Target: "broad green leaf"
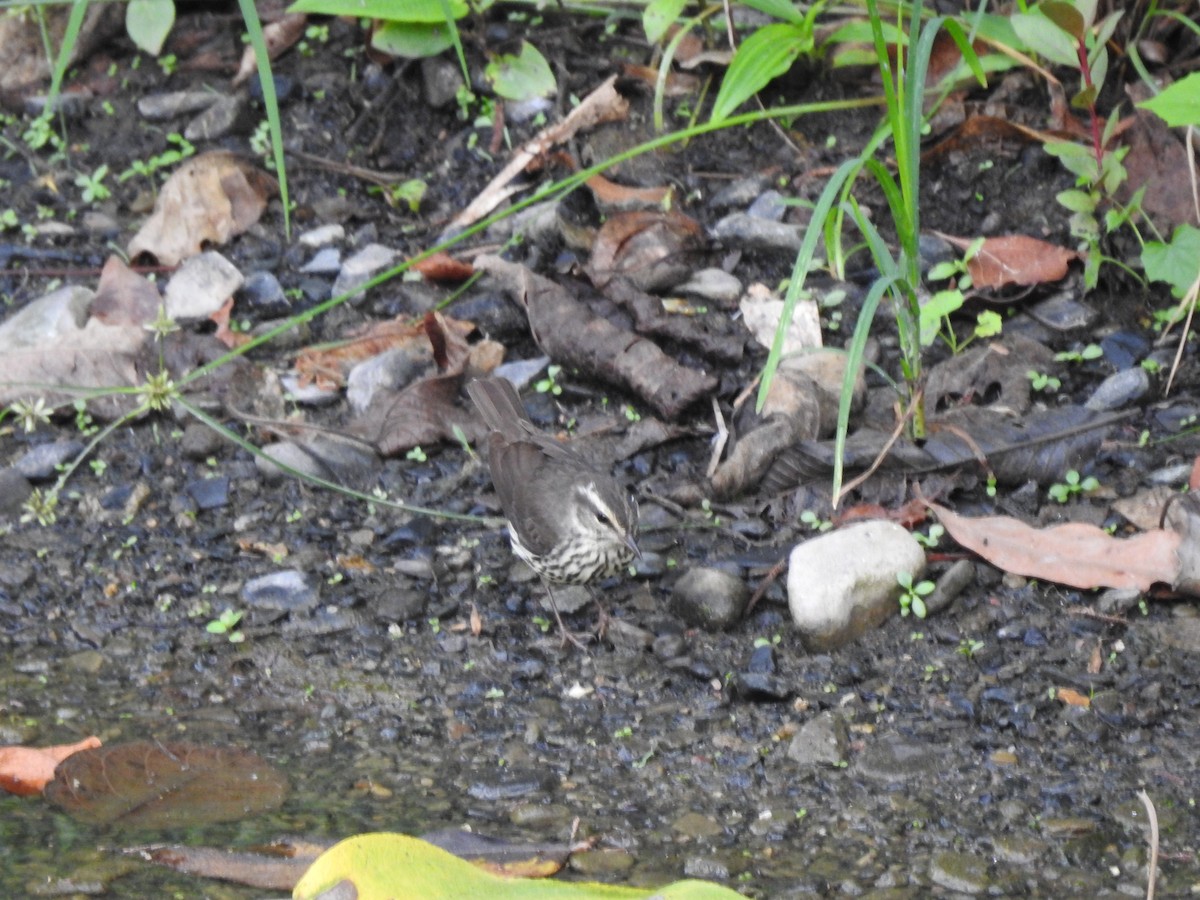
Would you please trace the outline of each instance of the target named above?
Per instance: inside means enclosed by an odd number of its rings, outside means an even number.
[[[643,11],[642,22],[648,41],[653,44],[658,42],[664,35],[669,27],[679,19],[687,0],[651,0]]]
[[[789,0],[741,0],[740,4],[757,10],[775,18],[791,24],[801,24],[805,20],[803,15]]]
[[[440,0],[298,0],[287,10],[291,12],[376,19],[392,22],[445,23],[445,16]],[[465,0],[451,0],[450,7],[456,20],[467,16],[468,8]]]
[[[517,101],[548,95],[556,90],[556,83],[553,73],[544,57],[535,46],[523,41],[518,55],[508,54],[497,56],[485,67],[485,76],[491,84],[496,94],[507,99]]]
[[[1200,229],[1185,223],[1176,228],[1169,243],[1147,242],[1142,251],[1142,262],[1148,280],[1168,282],[1175,297],[1182,298],[1200,273]]]
[[[921,305],[920,318],[920,339],[922,346],[928,347],[936,337],[942,325],[943,318],[952,314],[962,307],[964,300],[964,296],[960,290],[950,289],[937,292]]]
[[[436,24],[412,22],[387,22],[373,34],[371,43],[374,48],[393,56],[411,59],[418,59],[436,56],[453,45],[453,40],[450,29],[444,21]]]
[[[1098,196],[1081,190],[1074,189],[1060,192],[1056,197],[1057,202],[1071,212],[1094,213],[1098,203]]]
[[[1200,72],[1194,72],[1166,88],[1156,96],[1137,105],[1140,107],[1152,111],[1172,127],[1188,126],[1200,126]]]
[[[1026,13],[1012,15],[1012,26],[1017,35],[1029,49],[1056,64],[1077,69],[1079,64],[1077,44],[1068,33],[1059,27],[1046,16],[1036,11]]]
[[[173,0],[130,0],[126,9],[126,32],[140,50],[157,58],[174,23],[175,15],[175,6]]]
[[[722,85],[714,104],[711,121],[715,123],[725,119],[748,98],[762,89],[774,79],[788,70],[801,52],[812,51],[812,34],[791,24],[778,23],[759,28],[740,45],[723,79]]]
[[[495,900],[648,900],[740,900],[741,895],[723,886],[697,881],[681,881],[660,889],[638,889],[600,884],[505,878],[493,874],[424,841],[401,834],[373,833],[345,839],[317,858],[294,888],[293,900],[311,900],[342,882],[348,882],[357,900],[392,900],[397,897],[412,900],[458,900],[477,897]]]
[[[1099,168],[1092,148],[1079,144],[1068,142],[1049,142],[1044,145],[1045,152],[1060,159],[1063,165],[1072,173],[1090,183],[1094,183],[1099,177]]]

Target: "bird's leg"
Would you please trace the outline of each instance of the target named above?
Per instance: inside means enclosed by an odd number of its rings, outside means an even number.
[[[597,609],[598,613],[597,619],[592,631],[597,641],[602,641],[608,628],[609,616],[605,606],[596,590],[589,584],[587,587],[593,601]]]
[[[564,647],[569,643],[586,652],[586,645],[577,635],[568,629],[563,620],[557,606],[553,592],[545,578],[541,578],[543,584],[546,589],[549,602],[552,611],[555,617],[562,639],[562,646]]]

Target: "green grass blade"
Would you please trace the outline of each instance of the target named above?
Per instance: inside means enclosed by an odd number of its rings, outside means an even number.
[[[237,0],[248,34],[250,43],[254,50],[271,140],[273,158],[278,179],[284,219],[285,236],[290,239],[290,205],[278,101],[275,89],[268,50],[260,21],[253,0]]]

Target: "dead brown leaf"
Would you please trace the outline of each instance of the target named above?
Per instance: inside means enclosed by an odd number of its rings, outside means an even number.
[[[967,264],[975,289],[993,289],[1011,285],[1036,285],[1060,280],[1066,276],[1070,262],[1078,259],[1078,252],[1024,235],[1007,235],[986,239],[978,252]],[[938,233],[940,237],[965,251],[975,240]]]
[[[54,777],[56,766],[74,753],[101,746],[101,741],[94,735],[74,744],[38,748],[19,746],[0,747],[0,789],[21,796],[29,796],[41,793],[45,787]]]
[[[161,190],[152,213],[127,248],[130,259],[146,252],[163,265],[174,266],[186,258],[200,253],[206,243],[221,244],[243,232],[259,219],[266,207],[268,198],[278,189],[275,180],[252,164],[227,151],[210,151],[186,161],[173,173]]]
[[[617,213],[609,217],[597,232],[588,269],[589,276],[597,288],[603,290],[609,280],[619,275],[627,277],[643,291],[675,284],[691,273],[691,255],[703,245],[704,229],[693,219],[677,211],[636,210]]]
[[[962,546],[974,552],[1003,571],[1084,589],[1107,587],[1146,590],[1159,583],[1176,584],[1181,568],[1178,552],[1182,539],[1179,533],[1157,530],[1122,539],[1116,538],[1096,526],[1073,522],[1039,530],[1007,516],[971,518],[960,516],[937,504],[929,503],[950,536]]]
[[[141,327],[155,319],[164,301],[157,287],[143,276],[129,268],[120,258],[114,255],[107,259],[102,270],[96,292],[89,307],[90,316],[107,326],[128,326]]]
[[[62,761],[44,792],[47,800],[80,821],[150,828],[182,827],[211,822],[234,821],[280,806],[289,791],[286,777],[252,752],[234,748],[206,746],[182,742],[141,741],[82,750]]]

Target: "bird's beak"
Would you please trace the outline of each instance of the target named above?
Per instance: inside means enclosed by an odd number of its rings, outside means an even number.
[[[642,554],[636,543],[634,535],[630,534],[626,536],[624,541],[626,545],[634,554],[637,559],[642,559]]]

